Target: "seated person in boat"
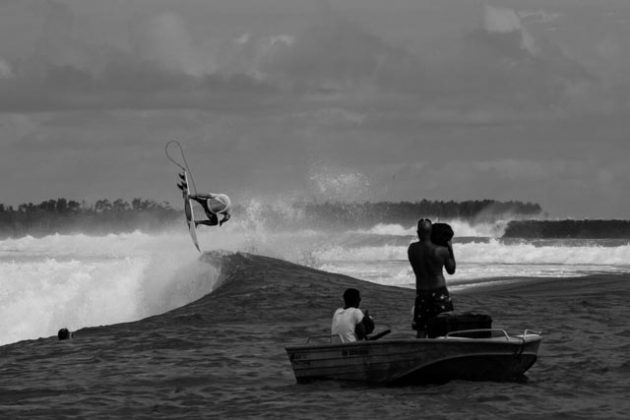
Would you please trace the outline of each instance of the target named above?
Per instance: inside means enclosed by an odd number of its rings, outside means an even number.
[[[374,323],[367,310],[364,313],[358,308],[361,300],[359,289],[349,288],[343,293],[344,307],[336,310],[333,316],[331,331],[331,335],[338,335],[343,343],[354,342],[358,340],[362,340],[367,339],[367,335],[374,331]]]
[[[416,294],[414,310],[413,328],[417,330],[417,337],[421,338],[426,337],[428,321],[432,318],[443,312],[453,311],[453,304],[448,291],[443,273],[443,268],[451,275],[455,273],[456,264],[451,241],[452,235],[452,230],[447,234],[448,239],[439,244],[432,242],[432,222],[428,219],[419,219],[417,230],[419,241],[412,243],[408,249],[408,258],[416,278]],[[449,226],[444,224],[440,225]]]

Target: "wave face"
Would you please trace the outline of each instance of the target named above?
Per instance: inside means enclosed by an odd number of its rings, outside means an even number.
[[[4,333],[0,339],[0,344],[55,334],[62,326],[74,330],[84,327],[133,321],[185,305],[211,292],[219,276],[212,266],[200,259],[183,225],[180,230],[152,235],[137,233],[93,237],[84,235],[56,235],[39,238],[29,237],[0,241],[0,327]],[[275,231],[268,229],[253,207],[246,217],[229,223],[221,228],[202,228],[197,231],[203,251],[218,250],[247,252],[278,258],[310,267],[347,275],[380,284],[414,287],[414,278],[406,256],[407,246],[415,239],[415,227],[396,224],[378,224],[368,229]],[[502,221],[478,223],[449,220],[455,231],[454,247],[458,264],[457,274],[447,277],[448,286],[455,290],[511,278],[542,277],[556,279],[603,273],[625,273],[630,271],[630,245],[628,241],[607,239],[589,240],[501,239],[507,223]]]

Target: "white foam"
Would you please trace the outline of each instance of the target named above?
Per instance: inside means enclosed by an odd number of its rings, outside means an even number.
[[[630,244],[621,244],[614,246],[598,245],[597,241],[589,241],[588,245],[578,246],[574,243],[564,245],[560,240],[546,245],[536,245],[528,242],[507,244],[497,240],[454,243],[457,266],[456,276],[447,276],[447,282],[452,281],[463,284],[501,277],[555,277],[560,278],[602,273],[619,273],[630,272]],[[383,284],[406,286],[413,282],[413,275],[407,259],[407,246],[385,244],[380,246],[350,247],[339,245],[319,248],[313,252],[313,260],[319,263],[316,267],[353,276]]]
[[[442,221],[450,224],[454,231],[456,237],[478,237],[497,238],[502,236],[507,225],[507,221],[481,222],[473,223],[457,219]],[[416,237],[416,226],[403,226],[399,224],[378,224],[373,227],[368,229],[361,229],[354,232],[359,233],[378,235],[403,236]]]
[[[82,327],[132,321],[167,311],[195,300],[210,292],[218,275],[211,267],[198,260],[198,256],[186,235],[150,235],[135,233],[91,238],[85,235],[54,235],[39,239],[29,237],[0,241],[0,328],[3,332],[0,345],[24,339],[53,335],[62,327],[74,330]]]

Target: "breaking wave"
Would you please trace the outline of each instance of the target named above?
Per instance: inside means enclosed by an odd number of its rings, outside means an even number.
[[[218,279],[217,270],[198,256],[183,226],[181,230],[150,235],[138,232],[95,237],[86,235],[53,235],[40,238],[28,237],[0,240],[0,327],[4,333],[0,344],[55,334],[61,326],[74,330],[83,327],[132,321],[180,307],[213,291]],[[414,279],[405,254],[409,243],[416,240],[415,227],[396,224],[378,224],[368,229],[325,231],[313,229],[273,232],[256,220],[256,211],[250,218],[227,225],[220,229],[199,229],[199,239],[203,250],[239,251],[278,258],[313,268],[348,275],[375,283],[412,287]],[[458,265],[457,274],[446,279],[451,287],[465,287],[499,278],[547,277],[551,279],[602,273],[630,272],[630,243],[626,240],[549,240],[501,239],[504,222],[477,224],[450,220],[456,233],[454,244]]]

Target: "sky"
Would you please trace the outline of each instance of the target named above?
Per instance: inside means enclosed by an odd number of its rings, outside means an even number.
[[[166,159],[163,148],[170,139],[181,142],[199,191],[228,193],[235,202],[305,200],[392,201],[497,199],[539,203],[550,217],[627,218],[630,208],[630,145],[630,2],[618,0],[169,0],[0,0],[0,202],[11,205],[63,197],[80,201],[137,197],[181,205],[176,183],[177,168]]]

